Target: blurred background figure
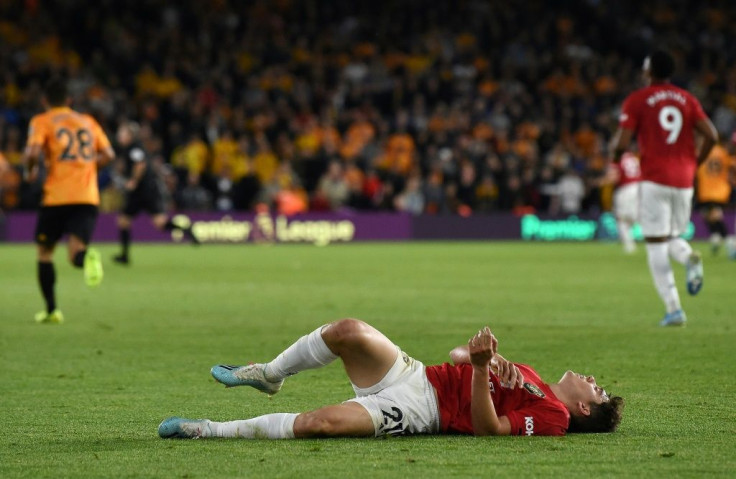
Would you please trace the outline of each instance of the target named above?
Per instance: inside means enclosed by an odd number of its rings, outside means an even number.
[[[711,254],[716,255],[719,251],[724,239],[728,238],[728,243],[733,244],[733,236],[729,237],[728,230],[723,215],[723,210],[728,204],[731,197],[733,183],[736,178],[736,164],[733,158],[725,146],[726,142],[722,141],[712,149],[706,160],[698,167],[696,179],[697,202],[710,233]]]
[[[332,161],[329,165],[327,171],[322,177],[319,182],[315,196],[313,200],[313,206],[317,208],[327,209],[333,211],[338,210],[345,205],[349,197],[349,187],[344,175],[344,170],[342,164],[338,161]]]
[[[582,209],[582,202],[585,195],[585,185],[578,172],[571,168],[568,168],[558,181],[555,189],[558,203],[558,213],[566,215],[572,215],[580,213]]]
[[[612,182],[616,185],[613,199],[614,209],[619,237],[625,252],[629,254],[636,252],[636,245],[631,228],[638,222],[639,212],[639,184],[641,180],[641,171],[638,158],[634,153],[628,152],[623,154],[619,163],[615,163],[610,167],[612,171]]]
[[[121,252],[114,257],[115,262],[126,265],[130,263],[131,225],[132,221],[141,211],[145,211],[151,216],[151,220],[155,227],[163,231],[181,231],[187,239],[196,244],[200,243],[193,232],[190,225],[177,225],[165,212],[165,190],[160,179],[157,174],[151,161],[139,139],[140,133],[140,126],[134,122],[122,122],[118,128],[116,138],[121,171],[123,176],[120,180],[125,193],[124,206],[117,219]]]

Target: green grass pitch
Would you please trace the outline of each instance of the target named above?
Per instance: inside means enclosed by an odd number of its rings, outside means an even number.
[[[663,310],[650,278],[643,250],[625,257],[617,244],[467,243],[360,244],[332,246],[172,246],[134,245],[132,267],[112,265],[113,245],[100,246],[106,261],[106,279],[98,289],[86,289],[80,273],[67,264],[64,250],[56,251],[58,302],[67,319],[62,326],[34,324],[32,317],[42,304],[35,277],[34,247],[0,245],[0,477],[137,477],[194,478],[219,477],[555,477],[622,476],[676,477],[731,476],[736,470],[736,386],[736,280],[736,263],[705,254],[705,289],[693,299],[684,292],[682,267],[675,268],[689,324],[683,329],[658,328]],[[621,429],[613,435],[573,435],[563,438],[406,437],[382,440],[353,439],[290,441],[203,440],[193,441],[160,440],[155,432],[160,420],[171,415],[219,420],[241,419],[270,412],[297,412],[348,399],[352,391],[339,363],[292,377],[273,399],[248,388],[224,389],[208,375],[212,364],[268,360],[301,335],[326,322],[346,316],[362,318],[379,328],[411,355],[430,365],[446,361],[448,351],[488,323],[499,339],[499,350],[510,359],[531,364],[549,381],[555,380],[568,368],[595,375],[599,382],[628,401]]]

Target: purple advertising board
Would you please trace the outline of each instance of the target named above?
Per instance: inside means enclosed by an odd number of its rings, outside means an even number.
[[[312,213],[287,217],[241,213],[229,214],[209,212],[178,214],[173,217],[174,221],[191,226],[204,243],[233,243],[266,242],[328,244],[362,241],[447,240],[498,240],[567,241],[616,240],[617,234],[615,218],[609,213],[588,216],[550,217],[531,215],[518,216],[511,214],[473,215],[468,217],[423,215],[418,216],[396,213],[368,213],[360,212]],[[30,212],[12,212],[5,217],[4,234],[5,242],[32,242],[37,214]],[[181,234],[159,232],[146,216],[139,216],[133,223],[134,239],[143,242],[158,242],[181,241]],[[93,238],[93,242],[115,242],[118,238],[115,214],[100,214]],[[707,239],[709,233],[700,215],[695,213],[685,238]],[[734,224],[734,213],[728,212],[725,219],[730,229]],[[641,239],[640,229],[635,226],[633,233],[636,238]]]
[[[268,214],[226,214],[209,212],[201,213],[175,214],[172,220],[179,224],[191,225],[198,238],[204,243],[291,242],[309,243],[320,245],[343,242],[411,239],[411,217],[404,214],[382,213],[341,213],[309,214],[290,216],[272,216]],[[36,213],[10,213],[6,218],[5,237],[8,242],[32,242],[36,219]],[[135,241],[152,242],[181,241],[181,234],[162,232],[155,228],[147,216],[136,217],[132,226]],[[115,214],[100,214],[92,242],[114,242],[119,240]]]

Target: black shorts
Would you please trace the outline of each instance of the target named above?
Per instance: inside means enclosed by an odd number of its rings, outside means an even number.
[[[698,209],[699,209],[704,212],[707,212],[715,208],[719,208],[724,209],[727,205],[727,203],[723,203],[711,201],[706,201],[708,202],[699,202],[698,205]]]
[[[124,206],[122,212],[125,216],[134,217],[138,215],[141,211],[145,211],[151,215],[163,214],[165,210],[165,199],[160,187],[154,185],[152,186],[135,190],[131,192],[127,193]]]
[[[54,246],[65,233],[77,236],[83,243],[88,244],[94,231],[98,214],[98,206],[89,204],[70,204],[72,205],[44,206],[39,211],[35,233],[35,240],[37,244],[45,246]]]

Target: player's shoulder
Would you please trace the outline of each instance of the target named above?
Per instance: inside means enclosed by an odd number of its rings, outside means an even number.
[[[52,111],[46,111],[35,114],[31,117],[30,124],[34,125],[45,124],[50,123],[52,115]]]
[[[72,113],[77,120],[90,126],[94,127],[99,126],[97,121],[94,116],[86,112],[80,112],[72,109]]]
[[[665,84],[657,85],[658,87],[657,91],[666,91],[678,96],[684,98],[684,103],[691,104],[698,104],[700,103],[697,97],[691,92],[684,88],[671,83],[667,83]],[[678,101],[682,103],[682,99]]]
[[[634,90],[627,95],[626,100],[630,102],[631,101],[636,100],[647,97],[649,91],[649,87],[643,87]]]

